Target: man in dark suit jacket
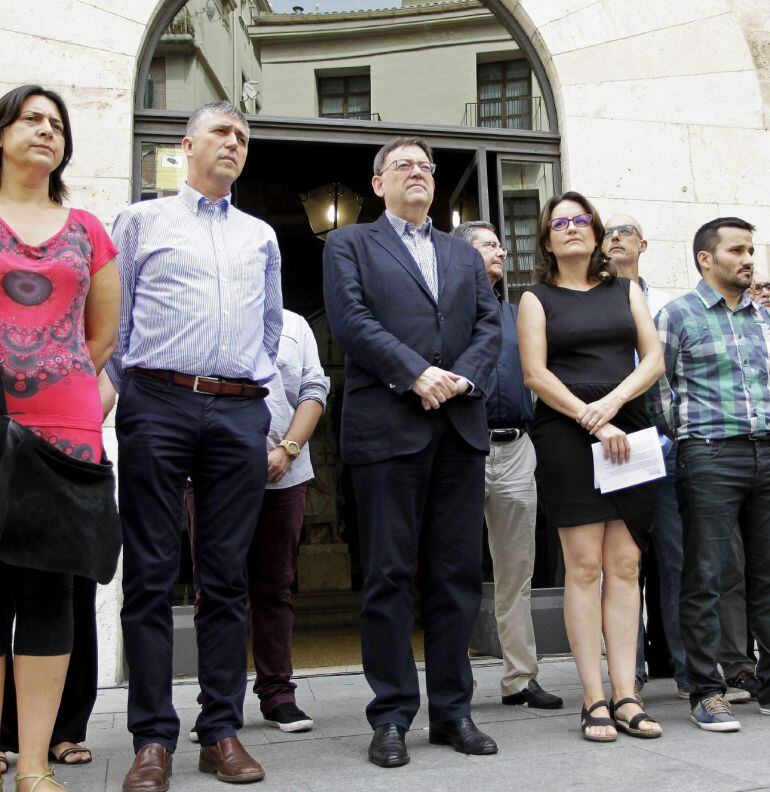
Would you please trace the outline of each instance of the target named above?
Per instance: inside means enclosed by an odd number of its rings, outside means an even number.
[[[472,677],[466,649],[480,603],[485,454],[490,450],[482,390],[500,352],[499,312],[479,254],[467,243],[434,229],[427,214],[434,194],[432,149],[419,138],[397,138],[384,146],[374,160],[373,190],[384,199],[386,211],[375,223],[350,226],[330,233],[324,253],[324,286],[326,306],[332,330],[346,354],[346,376],[342,414],[341,447],[343,461],[349,465],[357,501],[364,586],[361,618],[363,665],[375,696],[366,713],[375,732],[368,752],[371,762],[387,768],[409,762],[404,737],[419,707],[419,685],[411,647],[413,620],[412,583],[418,563],[422,596],[431,743],[449,744],[463,753],[495,754],[496,742],[478,730],[470,717]]]

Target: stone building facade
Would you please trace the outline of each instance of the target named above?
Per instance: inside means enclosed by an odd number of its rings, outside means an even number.
[[[644,273],[652,284],[675,293],[691,288],[698,281],[689,250],[695,227],[717,215],[736,214],[756,223],[757,263],[766,268],[770,249],[770,130],[770,5],[764,0],[647,0],[487,0],[485,4],[498,16],[510,15],[532,42],[544,68],[557,106],[563,187],[579,189],[595,201],[603,215],[623,209],[642,221],[651,246],[643,259]],[[60,91],[70,106],[76,150],[67,174],[72,204],[92,210],[107,224],[131,198],[137,67],[158,18],[168,7],[167,0],[40,0],[32,4],[0,0],[0,48],[5,55],[0,91],[33,81]],[[119,622],[119,583],[118,579],[99,594],[100,684],[112,684],[123,677]],[[245,6],[264,7],[263,1],[216,0],[220,7],[238,16]],[[244,68],[240,77],[253,78]]]

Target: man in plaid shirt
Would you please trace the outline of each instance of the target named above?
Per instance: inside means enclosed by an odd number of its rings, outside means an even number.
[[[723,572],[728,562],[741,510],[750,624],[759,645],[760,711],[770,716],[770,312],[754,303],[747,292],[753,273],[752,224],[732,217],[712,220],[697,231],[693,247],[696,266],[702,277],[695,290],[665,305],[656,320],[665,355],[666,372],[648,396],[651,417],[660,428],[678,441],[677,488],[684,529],[684,558],[680,604],[681,633],[687,656],[686,672],[693,688],[690,698],[693,723],[708,731],[738,731],[740,726],[724,696],[726,684],[716,665],[721,640],[718,610]]]

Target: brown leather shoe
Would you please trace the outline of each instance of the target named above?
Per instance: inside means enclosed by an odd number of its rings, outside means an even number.
[[[206,773],[215,774],[219,780],[230,783],[249,783],[261,781],[265,776],[265,772],[261,765],[249,755],[239,740],[235,736],[221,739],[212,745],[202,747],[200,752],[199,765],[199,771]]]
[[[151,743],[143,746],[137,753],[131,768],[125,778],[122,788],[123,792],[166,792],[169,788],[169,780],[172,774],[172,756],[164,747],[157,743]]]

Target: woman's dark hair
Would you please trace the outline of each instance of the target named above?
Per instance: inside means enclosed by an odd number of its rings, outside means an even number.
[[[559,195],[553,196],[544,206],[538,218],[538,247],[540,254],[540,259],[535,265],[535,272],[538,282],[555,285],[558,274],[558,266],[555,255],[546,249],[546,244],[549,240],[551,230],[549,224],[554,208],[563,201],[572,201],[583,207],[593,218],[591,226],[595,236],[596,246],[592,254],[588,270],[588,278],[611,283],[616,277],[616,271],[602,251],[602,244],[604,237],[604,227],[597,211],[587,198],[577,192],[569,191]]]
[[[0,98],[0,132],[14,123],[20,116],[24,102],[31,96],[43,96],[55,104],[60,114],[63,126],[64,150],[62,161],[49,177],[49,197],[60,205],[67,196],[68,192],[62,180],[62,174],[70,160],[73,152],[73,146],[70,122],[66,106],[60,95],[53,91],[45,89],[38,85],[27,84],[13,89]],[[2,157],[0,151],[0,182],[2,179]]]

